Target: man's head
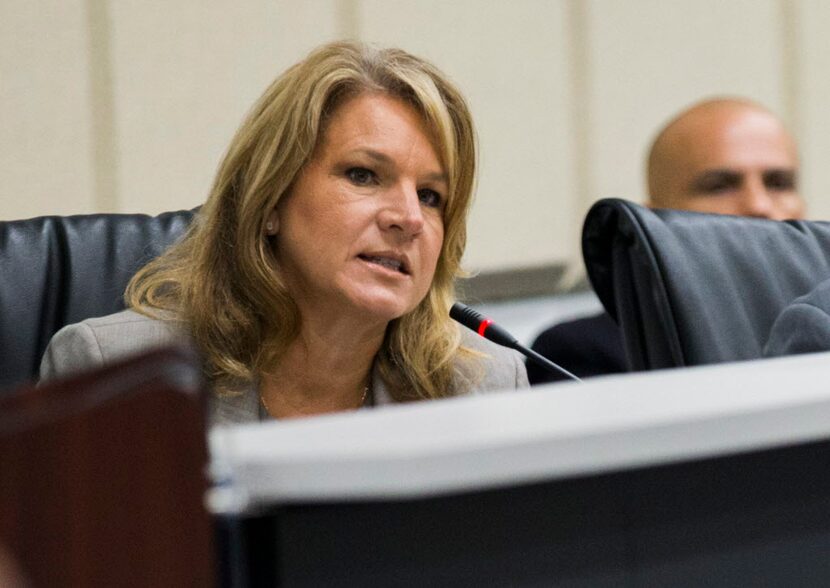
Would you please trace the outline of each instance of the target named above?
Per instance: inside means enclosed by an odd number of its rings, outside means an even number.
[[[761,217],[780,220],[803,217],[805,206],[797,190],[798,157],[795,142],[779,120],[768,110],[749,101],[733,99],[713,99],[696,104],[672,120],[659,134],[653,144],[648,157],[649,206],[706,212]]]

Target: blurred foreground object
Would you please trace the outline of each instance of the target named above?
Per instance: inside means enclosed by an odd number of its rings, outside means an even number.
[[[203,506],[207,457],[199,364],[190,353],[176,348],[151,352],[121,363],[35,388],[23,387],[0,398],[0,540],[34,586],[208,586],[214,583],[210,518]]]

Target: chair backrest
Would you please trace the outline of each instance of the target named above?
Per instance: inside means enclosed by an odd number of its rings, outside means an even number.
[[[697,365],[760,358],[774,320],[788,303],[830,277],[830,223],[811,221],[780,221],[669,210],[653,210],[621,199],[601,200],[590,209],[583,228],[583,253],[589,278],[605,308],[620,325],[630,369],[638,370]]]
[[[60,217],[50,216],[17,221],[0,222],[0,391],[37,377],[40,359],[52,335],[64,325],[124,309],[123,293],[129,280],[140,267],[157,256],[184,233],[193,216],[194,211],[176,211],[153,217],[135,214],[101,214]]]

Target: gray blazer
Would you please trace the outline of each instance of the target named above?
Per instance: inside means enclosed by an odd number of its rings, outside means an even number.
[[[824,351],[830,351],[830,280],[826,280],[807,294],[798,298],[788,305],[777,318],[772,328],[764,350],[764,355],[770,357]]]
[[[40,366],[40,377],[42,381],[110,363],[145,350],[173,343],[187,343],[187,337],[170,323],[149,318],[130,310],[65,326],[56,333],[48,345]],[[463,329],[462,342],[465,346],[484,353],[481,379],[470,393],[477,394],[493,391],[528,387],[528,382],[524,364],[517,352],[501,347]],[[217,395],[212,398],[209,411],[210,425],[250,422],[264,418],[257,391],[252,388],[243,390],[235,395]],[[372,376],[373,404],[382,405],[394,402],[376,369]]]

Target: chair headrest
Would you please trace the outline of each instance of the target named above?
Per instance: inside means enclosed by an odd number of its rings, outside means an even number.
[[[0,222],[0,323],[0,389],[12,386],[36,376],[41,356],[51,336],[64,325],[124,309],[123,294],[129,280],[138,269],[157,256],[184,233],[194,215],[194,211],[177,211],[154,216],[135,214],[103,214],[68,216],[49,216],[17,221]]]
[[[589,279],[603,305],[622,328],[628,358],[633,369],[650,369],[748,359],[760,357],[772,324],[784,306],[830,276],[830,223],[814,221],[781,221],[670,210],[654,210],[624,200],[610,199],[597,202],[589,211],[583,229],[583,254]]]

